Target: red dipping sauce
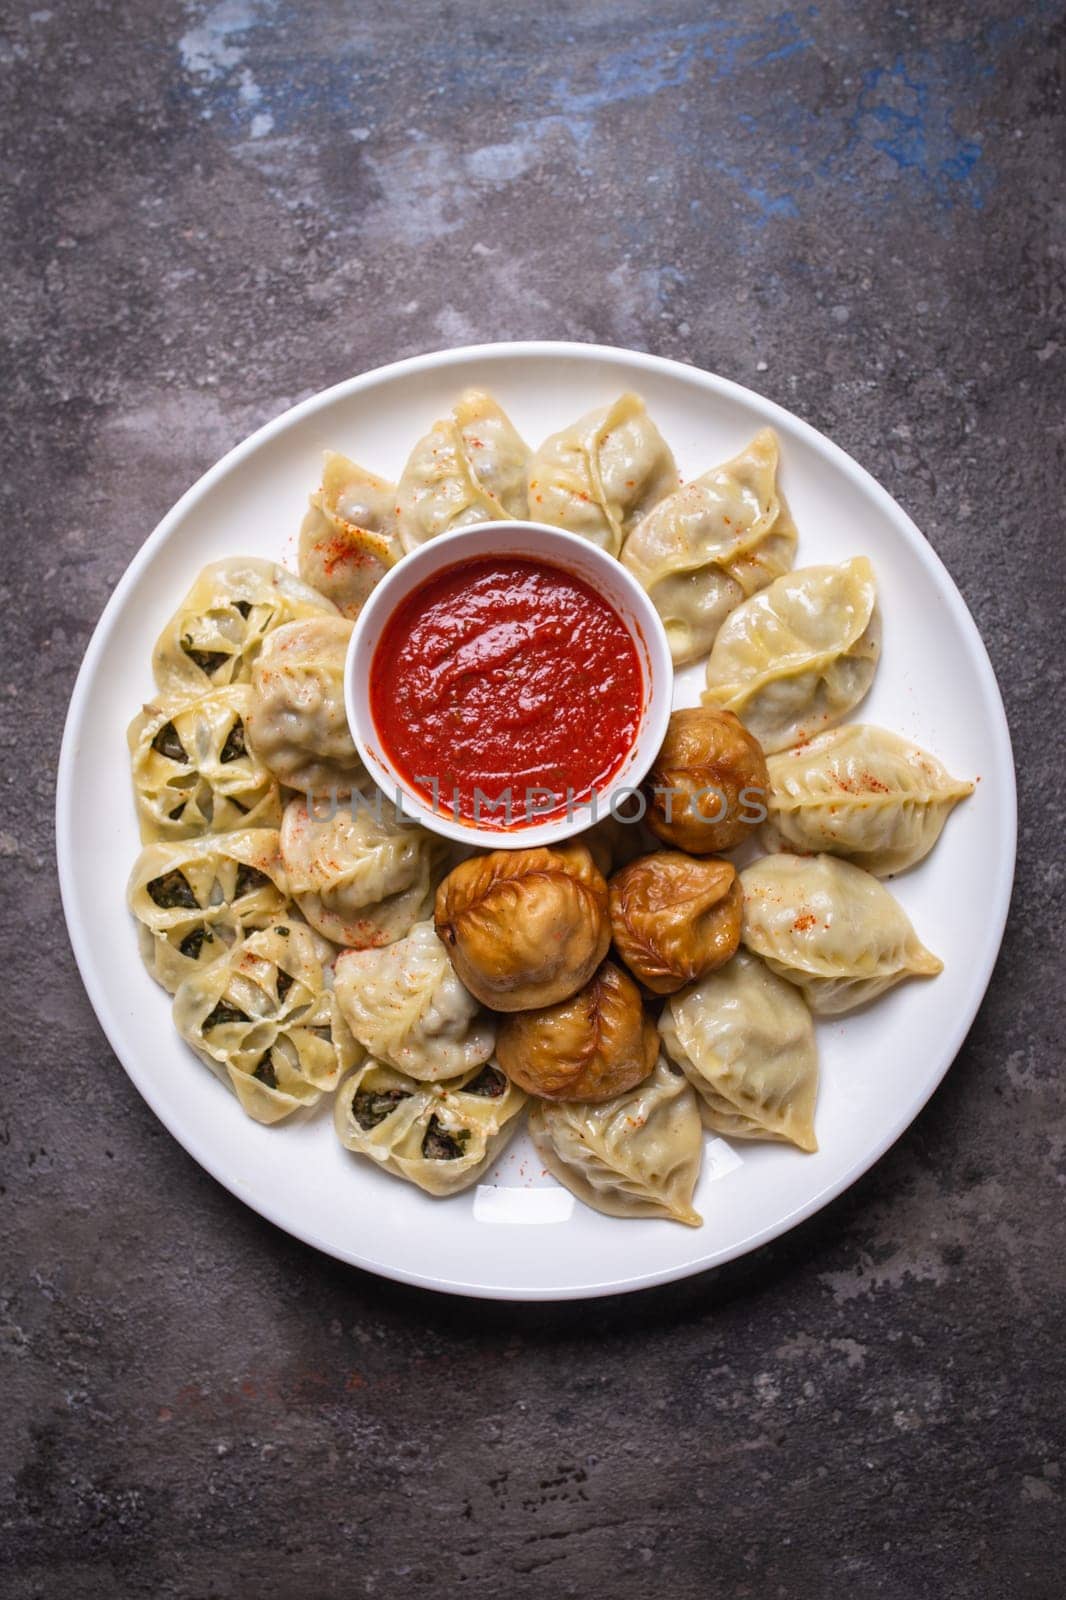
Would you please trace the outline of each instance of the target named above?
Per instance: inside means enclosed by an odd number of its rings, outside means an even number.
[[[394,768],[420,797],[443,815],[490,828],[522,827],[562,815],[614,779],[635,741],[645,700],[644,676],[634,639],[614,608],[582,579],[552,564],[524,558],[482,557],[450,567],[430,578],[397,606],[386,623],[370,665],[369,702],[378,737]]]

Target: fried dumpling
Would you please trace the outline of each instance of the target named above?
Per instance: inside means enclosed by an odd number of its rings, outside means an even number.
[[[526,469],[530,451],[498,403],[490,395],[472,389],[461,396],[448,417],[438,420],[428,434],[416,444],[402,473],[397,492],[399,533],[404,549],[409,552],[439,534],[480,522],[521,519],[527,517]]]
[[[381,949],[345,950],[337,959],[335,969],[336,992],[351,1031],[372,1056],[418,1080],[433,1081],[450,1078],[486,1062],[494,1052],[496,1026],[461,983],[429,920],[416,924],[407,936]]]
[[[284,625],[273,632],[260,653],[252,674],[253,699],[245,728],[254,753],[283,785],[314,794],[349,791],[366,777],[350,731],[345,707],[343,681],[345,660],[353,624],[338,615],[314,617]]]
[[[732,611],[719,630],[708,661],[703,703],[734,712],[769,754],[812,737],[843,718],[863,698],[871,684],[880,651],[880,628],[873,568],[864,556],[836,566],[814,566],[786,573]]]
[[[154,844],[142,850],[134,865],[128,885],[128,904],[139,925],[139,946],[147,970],[170,993],[186,978],[220,958],[245,932],[262,928],[284,914],[289,892],[280,856],[278,829],[247,829],[185,841]]]
[[[264,641],[276,627],[301,618],[336,613],[331,602],[283,567],[265,559],[236,556],[205,566],[157,641],[152,658],[156,683],[163,692],[196,697],[228,684],[248,682]]]
[[[726,963],[737,949],[740,933],[742,897],[734,866],[724,860],[695,858],[680,851],[660,851],[637,858],[609,881],[609,911],[615,949],[633,976],[655,995],[671,994]]]
[[[475,1183],[491,1166],[516,1131],[527,1097],[492,1063],[474,1067],[459,1076],[443,1082],[421,1082],[395,1067],[370,1059],[342,1083],[334,1105],[335,1129],[345,1147],[372,1160],[380,1167],[436,1196],[457,1193]]]
[[[793,1143],[807,1152],[817,1149],[813,1120],[818,1081],[818,1065],[813,1019],[799,991],[749,952],[739,951],[727,965],[668,1000],[658,1026],[669,1057],[682,1069],[699,1096],[704,1124],[726,1138],[775,1140]]]
[[[757,740],[732,712],[704,706],[679,709],[670,715],[666,736],[642,785],[648,827],[660,840],[692,854],[703,855],[732,849],[752,836],[753,826],[765,819],[765,802],[768,783],[765,757]]]
[[[183,981],[174,996],[173,1015],[178,1031],[196,1052],[232,1088],[246,1113],[261,1123],[275,1123],[300,1108],[315,1105],[363,1055],[345,1024],[330,985],[328,963],[333,949],[301,922],[284,920],[245,937],[218,962]]]
[[[590,979],[607,952],[610,941],[606,884],[586,847],[573,843],[553,849],[500,850],[476,856],[458,864],[441,883],[435,901],[435,926],[463,983],[479,1000],[496,1010],[510,1012],[552,1005],[576,993]]]
[[[588,412],[576,422],[545,440],[529,465],[529,517],[581,536],[617,556],[630,529],[657,503],[679,487],[675,459],[637,394],[626,392],[610,405]]]
[[[162,696],[144,707],[131,723],[127,735],[142,842],[178,840],[240,828],[277,827],[282,817],[279,783],[248,747],[244,732],[253,692],[248,684],[233,684],[191,700]]]
[[[682,1073],[661,1055],[652,1074],[636,1087],[608,1102],[596,1103],[536,1101],[531,1110],[528,1127],[541,1160],[558,1181],[589,1206],[609,1215],[625,1217],[663,1217],[697,1227],[703,1222],[691,1203],[702,1160],[703,1137],[696,1095]]]
[[[431,910],[435,885],[445,848],[441,841],[419,826],[401,820],[393,805],[375,789],[365,797],[358,792],[335,806],[322,807],[301,797],[286,806],[279,843],[288,885],[308,923],[333,942],[360,950],[385,945],[403,937]]]
[[[769,758],[769,819],[762,833],[768,848],[807,853],[828,853],[845,857],[879,877],[900,873],[923,859],[935,844],[955,803],[973,792],[973,783],[953,778],[934,756],[893,732],[871,725],[853,724],[834,729],[799,747]]]
[[[902,907],[876,877],[851,863],[829,855],[809,857],[777,853],[760,859],[741,873],[744,902],[741,938],[746,947],[763,958],[772,970],[803,989],[815,1013],[836,1015],[865,1003],[908,976],[934,976],[944,964],[922,945]]]
[[[662,617],[675,664],[681,665],[707,653],[724,619],[742,601],[787,571],[792,565],[797,537],[794,523],[777,484],[778,444],[773,430],[763,428],[739,455],[678,489],[654,506],[631,531],[621,552],[622,563],[644,587]]]
[[[653,1070],[659,1046],[654,1026],[644,1011],[641,994],[630,976],[612,961],[604,961],[590,980],[578,993],[551,1006],[513,1013],[502,1021],[497,1040],[497,1059],[510,1079],[528,1092],[550,1100],[598,1102],[609,1100],[642,1081]]]
[[[301,527],[299,543],[299,572],[304,581],[335,604],[339,612],[348,619],[355,619],[376,583],[402,556],[397,529],[396,486],[379,478],[342,454],[327,450],[320,488],[311,496],[309,509]]]

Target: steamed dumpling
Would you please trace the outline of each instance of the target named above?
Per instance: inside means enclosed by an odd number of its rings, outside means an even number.
[[[817,1148],[813,1119],[818,1082],[818,1064],[812,1016],[799,991],[754,956],[741,950],[728,964],[669,1000],[660,1019],[659,1030],[669,1057],[680,1066],[700,1097],[703,1120],[709,1129],[728,1138],[777,1140],[792,1143],[809,1152]]]
[[[663,1217],[697,1227],[703,1222],[691,1203],[702,1160],[702,1130],[696,1096],[682,1073],[661,1056],[652,1074],[636,1087],[613,1100],[596,1104],[536,1101],[530,1113],[529,1128],[539,1156],[556,1179],[588,1206],[610,1215],[625,1217]]]
[[[273,632],[256,662],[252,677],[254,695],[246,727],[255,754],[284,785],[310,793],[347,792],[366,777],[349,728],[344,701],[343,674],[353,624],[333,614],[290,623]]]
[[[617,556],[629,531],[652,506],[677,489],[679,479],[673,455],[646,411],[642,398],[627,392],[610,405],[589,412],[572,425],[550,436],[540,447],[529,465],[529,517],[586,538]]]
[[[401,820],[393,805],[376,790],[366,799],[357,793],[337,807],[320,808],[300,797],[286,807],[279,842],[289,888],[307,921],[332,942],[359,949],[385,945],[406,935],[429,912],[444,846],[426,830]]]
[[[286,911],[288,892],[276,829],[259,828],[233,831],[182,842],[165,842],[147,846],[136,859],[128,885],[128,906],[138,922],[140,952],[149,973],[171,993],[183,980],[219,959],[244,933],[264,927]]]
[[[874,574],[869,561],[863,556],[836,566],[814,566],[785,574],[732,611],[718,632],[708,662],[704,703],[734,712],[769,753],[810,738],[841,719],[863,698],[870,686],[881,649]]]
[[[248,682],[265,639],[279,626],[301,618],[335,613],[331,602],[281,566],[265,559],[237,556],[204,566],[185,598],[160,635],[153,652],[153,668],[157,685],[166,693],[196,696],[227,684]]]
[[[376,583],[402,555],[397,530],[396,486],[379,478],[342,454],[327,450],[320,489],[314,493],[300,531],[299,568],[302,579],[331,600],[344,617],[355,619]]]
[[[448,416],[436,422],[428,434],[416,444],[401,476],[396,497],[399,517],[399,534],[405,551],[411,551],[437,535],[479,522],[522,519],[527,516],[526,471],[530,451],[502,409],[490,395],[472,389],[463,394]]]
[[[279,783],[249,748],[244,734],[253,692],[248,684],[232,684],[191,700],[162,696],[144,707],[130,725],[127,734],[142,842],[177,840],[238,828],[277,827],[282,817]]]
[[[459,980],[430,920],[417,924],[406,937],[381,949],[346,950],[336,959],[335,979],[338,998],[352,1033],[375,1058],[419,1080],[433,1081],[454,1077],[489,1060],[495,1045],[495,1026]]]
[[[780,854],[761,858],[740,874],[744,900],[741,941],[775,972],[803,989],[815,1013],[840,1014],[871,1000],[892,985],[911,975],[933,976],[942,970],[943,963],[922,945],[902,907],[877,878],[850,863],[826,854],[814,857]]]
[[[622,550],[621,561],[646,590],[662,617],[675,664],[680,665],[708,652],[724,619],[739,603],[787,571],[792,565],[797,535],[788,507],[776,484],[778,445],[774,431],[764,428],[739,455],[680,488],[659,503],[632,529]]]
[[[443,1082],[423,1082],[387,1064],[370,1059],[342,1084],[334,1105],[334,1125],[344,1147],[363,1156],[389,1172],[437,1196],[457,1193],[475,1183],[491,1166],[516,1131],[527,1097],[491,1062]]]
[[[285,920],[246,937],[221,960],[182,982],[174,997],[174,1024],[187,1043],[233,1089],[247,1115],[262,1123],[275,1123],[300,1108],[314,1105],[362,1055],[341,1015],[329,981],[330,947],[301,922]]]
[[[953,778],[935,757],[895,733],[873,726],[854,723],[830,731],[800,747],[769,758],[768,822],[763,833],[769,847],[804,853],[824,852],[843,856],[879,877],[902,872],[924,858],[935,844],[955,803],[973,792],[974,784]]]

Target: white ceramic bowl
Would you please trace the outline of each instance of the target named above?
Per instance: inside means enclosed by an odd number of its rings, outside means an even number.
[[[588,828],[640,785],[663,741],[671,709],[673,685],[672,661],[662,621],[644,590],[615,558],[583,539],[547,525],[530,522],[501,521],[476,524],[433,539],[404,557],[376,587],[356,621],[346,661],[345,680],[346,709],[353,737],[367,770],[389,798],[402,804],[405,814],[448,839],[486,848],[527,848],[556,844]],[[368,688],[371,663],[384,626],[399,604],[434,575],[467,561],[488,556],[542,560],[581,578],[610,603],[625,624],[636,645],[644,679],[644,705],[636,739],[613,780],[590,801],[577,804],[561,816],[510,827],[468,823],[434,809],[398,771],[384,749],[371,712]]]

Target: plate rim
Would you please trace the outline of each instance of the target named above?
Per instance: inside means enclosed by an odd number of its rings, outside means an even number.
[[[1002,945],[1014,880],[1017,846],[1017,784],[1008,720],[991,660],[976,622],[947,567],[906,511],[864,466],[804,418],[743,384],[680,360],[622,347],[567,340],[493,341],[441,349],[407,357],[358,373],[311,395],[267,421],[221,456],[169,508],[126,566],[93,629],[80,664],[68,705],[57,768],[55,813],[57,869],[64,919],[82,984],[112,1053],[160,1123],[205,1172],[267,1221],[332,1258],[396,1282],[471,1298],[519,1302],[578,1300],[649,1289],[709,1271],[770,1242],[795,1228],[852,1186],[893,1146],[924,1108],[952,1066],[985,998]],[[943,1063],[922,1090],[846,1170],[784,1216],[700,1261],[608,1281],[528,1287],[495,1287],[390,1267],[338,1248],[288,1219],[267,1199],[248,1195],[226,1174],[224,1161],[203,1149],[199,1138],[175,1132],[160,1108],[151,1077],[127,1060],[119,1044],[119,1023],[96,977],[86,923],[77,912],[74,825],[78,745],[96,671],[123,609],[126,595],[185,512],[246,456],[289,427],[339,399],[379,383],[452,364],[530,357],[576,358],[632,366],[693,382],[737,403],[756,403],[771,422],[782,421],[879,504],[891,521],[900,525],[973,648],[973,659],[991,710],[995,743],[990,760],[1004,782],[1004,836],[999,849],[980,959],[974,962],[966,1004],[959,1008],[943,1052]]]

